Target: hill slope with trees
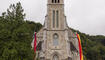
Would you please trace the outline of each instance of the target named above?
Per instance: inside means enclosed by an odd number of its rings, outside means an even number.
[[[84,60],[105,60],[105,36],[99,35],[93,36],[87,35],[89,34],[82,33],[77,30],[72,29],[72,31],[77,32],[79,32],[77,33],[81,35],[80,36],[82,43],[82,47],[84,56]]]

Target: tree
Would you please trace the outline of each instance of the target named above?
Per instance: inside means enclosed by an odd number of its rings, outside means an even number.
[[[33,39],[32,36],[33,36],[33,32],[30,27],[28,23],[26,23],[24,19],[25,17],[25,13],[24,15],[22,7],[20,3],[21,2],[17,3],[15,6],[15,4],[11,4],[9,8],[8,7],[7,12],[1,14],[3,15],[0,17],[0,49],[1,47],[0,52],[0,60],[32,60],[33,58],[33,50],[31,48],[31,43]]]

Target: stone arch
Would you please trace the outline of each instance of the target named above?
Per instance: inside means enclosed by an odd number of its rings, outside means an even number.
[[[52,60],[59,60],[59,56],[55,54],[56,55],[54,55]]]
[[[52,60],[56,60],[60,60],[60,54],[57,52],[53,52],[55,53],[51,54],[52,58]],[[56,58],[57,59],[55,59],[55,58]]]

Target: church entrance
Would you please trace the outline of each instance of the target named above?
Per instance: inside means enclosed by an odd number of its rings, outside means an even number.
[[[53,60],[59,60],[59,59],[58,55],[54,55],[53,58]]]

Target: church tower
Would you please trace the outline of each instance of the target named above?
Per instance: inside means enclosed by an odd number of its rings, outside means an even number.
[[[42,28],[37,34],[37,57],[41,60],[79,60],[79,54],[78,41],[76,36],[74,32],[72,32],[71,28],[68,27],[66,21],[66,17],[64,13],[64,0],[48,0],[47,3],[48,1],[47,6],[47,14],[45,18],[44,26]]]
[[[65,29],[65,25],[66,21],[65,23],[64,9],[64,0],[48,0],[48,2],[47,7],[48,5],[47,10],[47,17],[48,21],[47,22],[47,26],[49,30],[64,30]]]

